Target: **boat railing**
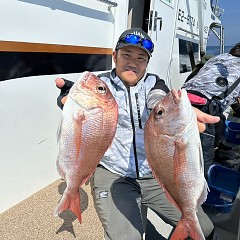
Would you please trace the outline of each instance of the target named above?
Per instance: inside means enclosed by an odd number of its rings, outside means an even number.
[[[220,45],[219,54],[220,54],[224,53],[224,28],[221,24],[217,23],[213,23],[210,27],[211,30],[219,40],[220,41]],[[219,31],[216,30],[218,29]]]

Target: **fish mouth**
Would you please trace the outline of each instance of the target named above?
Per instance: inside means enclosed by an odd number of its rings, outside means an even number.
[[[92,73],[88,71],[86,71],[82,73],[82,81],[85,85],[86,84],[90,77],[91,74],[92,76]]]
[[[98,85],[100,86],[101,81],[96,75],[91,72],[87,71],[86,71],[82,73],[82,77],[81,82],[82,85],[85,85],[85,87],[89,88],[89,86],[94,85],[98,86]]]
[[[173,98],[173,100],[175,104],[179,104],[181,101],[181,91],[179,90],[172,89],[171,92],[171,94]]]

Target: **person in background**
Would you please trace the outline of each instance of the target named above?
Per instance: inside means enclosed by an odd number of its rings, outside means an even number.
[[[224,132],[224,127],[226,118],[224,114],[220,113],[219,112],[220,121],[216,123],[215,124],[215,136],[214,145],[214,149],[217,149],[219,145],[222,140],[222,139]],[[205,64],[207,61],[213,57],[213,55],[204,55],[201,59],[201,61],[197,62],[197,63],[193,69],[192,72],[187,78],[185,82],[187,82],[191,79],[196,75],[197,75],[200,70]]]
[[[222,116],[224,122],[223,112],[234,103],[236,98],[240,95],[240,43],[238,43],[227,53],[218,55],[208,60],[195,76],[190,79],[183,84],[183,88],[185,88],[191,97],[190,98],[192,105],[203,111],[203,112],[218,116]],[[206,130],[200,134],[203,151],[205,175],[208,171],[208,170],[214,159],[214,148],[219,145],[219,140],[215,141],[215,136],[216,132],[214,124],[206,124]],[[220,126],[220,134],[222,134],[222,130]],[[223,125],[223,122],[219,123]]]
[[[175,227],[181,216],[180,211],[168,201],[165,194],[152,174],[146,159],[144,147],[144,127],[149,115],[149,110],[153,109],[156,103],[166,95],[169,91],[164,81],[154,74],[148,73],[146,69],[152,54],[154,46],[150,37],[142,29],[136,28],[124,31],[120,36],[113,54],[113,60],[115,64],[115,68],[111,71],[98,75],[102,80],[106,82],[110,90],[114,96],[119,106],[119,114],[117,130],[112,144],[101,160],[93,176],[93,187],[96,207],[99,217],[104,229],[105,240],[138,240],[142,239],[145,229],[144,228],[142,211],[143,206],[148,207],[156,213],[167,223]],[[200,208],[197,214],[204,234],[207,239],[212,239],[213,231],[213,225],[211,221],[201,208]],[[70,88],[74,83],[60,78],[56,80],[56,85],[62,90],[57,101],[59,106],[62,108]],[[216,122],[220,119],[216,117],[208,115],[196,109],[199,122],[199,129],[205,130],[205,122],[212,123]]]

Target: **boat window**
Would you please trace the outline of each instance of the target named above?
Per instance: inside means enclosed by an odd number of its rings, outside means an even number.
[[[198,44],[196,43],[181,39],[179,39],[179,61],[180,73],[191,72],[194,67],[198,59]]]
[[[101,71],[110,70],[112,65],[112,55],[109,53],[104,53],[99,51],[100,55],[91,51],[91,48],[83,48],[86,49],[90,49],[88,53],[75,53],[57,52],[59,53],[51,52],[26,52],[12,51],[0,52],[0,82],[5,80],[24,77],[33,76],[45,75],[58,74],[77,73],[85,71]]]

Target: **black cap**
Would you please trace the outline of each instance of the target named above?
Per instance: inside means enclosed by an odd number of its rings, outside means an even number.
[[[141,43],[137,44],[127,43],[122,41],[127,35],[132,34],[139,36],[143,39],[146,39],[152,42],[152,41],[148,34],[140,28],[132,28],[123,32],[120,36],[116,45],[115,50],[117,50],[126,46],[136,46],[141,48],[147,52],[150,58],[152,56],[153,48],[152,51],[151,51],[147,49],[143,46],[142,47]]]

